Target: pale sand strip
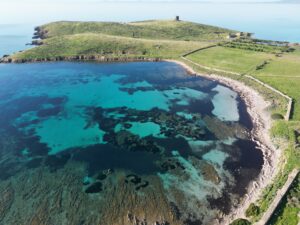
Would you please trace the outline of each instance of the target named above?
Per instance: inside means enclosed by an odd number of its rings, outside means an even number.
[[[251,203],[257,201],[261,195],[264,188],[271,184],[280,167],[278,167],[281,154],[280,150],[275,148],[270,137],[269,133],[272,123],[271,116],[266,110],[270,103],[265,101],[261,95],[256,91],[243,83],[239,81],[216,75],[198,74],[189,66],[181,61],[173,60],[165,60],[165,61],[177,63],[185,68],[190,74],[197,75],[213,80],[214,80],[231,88],[238,93],[245,102],[247,106],[247,110],[252,119],[254,126],[253,130],[251,132],[253,140],[259,145],[264,157],[264,164],[261,172],[257,179],[251,182],[248,188],[248,192],[242,202],[237,206],[233,206],[232,211],[229,215],[224,217],[223,221],[214,223],[228,225],[232,220],[239,218],[245,218],[245,212]]]

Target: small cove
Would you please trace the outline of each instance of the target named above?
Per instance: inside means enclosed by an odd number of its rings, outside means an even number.
[[[41,179],[46,183],[55,175],[57,184],[61,183],[65,187],[77,188],[78,193],[88,205],[90,197],[98,196],[99,218],[93,218],[96,222],[109,210],[107,200],[117,189],[129,205],[139,205],[142,198],[150,205],[148,214],[159,215],[160,208],[151,207],[154,203],[166,207],[175,217],[175,223],[205,224],[217,217],[220,212],[227,213],[235,200],[244,194],[248,183],[257,177],[263,164],[262,153],[247,134],[252,127],[245,105],[236,92],[214,81],[199,77],[191,76],[181,67],[176,64],[167,62],[111,63],[106,64],[61,62],[55,63],[15,64],[1,65],[0,78],[0,131],[2,135],[0,153],[0,169],[5,172],[0,175],[0,188],[16,178],[21,185],[25,175],[40,170],[51,171]],[[65,172],[74,165],[74,175],[78,179],[63,181],[69,175]],[[136,215],[140,215],[135,208],[125,207],[117,210],[124,213],[129,211]],[[165,204],[142,195],[150,196],[159,192]],[[37,188],[38,198],[51,197]],[[102,223],[113,223],[104,217]],[[30,204],[30,200],[23,200],[24,205]],[[116,195],[111,201],[119,202]],[[69,208],[64,208],[63,212],[69,212]],[[34,205],[28,208],[34,211]]]

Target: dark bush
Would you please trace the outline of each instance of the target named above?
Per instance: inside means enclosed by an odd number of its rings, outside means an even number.
[[[260,210],[258,206],[257,206],[253,203],[251,203],[246,211],[246,216],[249,217],[256,216],[258,215]]]
[[[248,220],[244,219],[240,219],[242,218],[234,220],[231,224],[230,222],[230,225],[251,225],[251,224]]]
[[[279,120],[284,119],[284,116],[278,113],[275,113],[271,115],[271,118],[275,120]]]

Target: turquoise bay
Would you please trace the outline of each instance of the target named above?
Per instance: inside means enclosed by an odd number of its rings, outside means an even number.
[[[147,202],[149,208],[145,209],[151,215],[165,214],[169,210],[171,215],[176,207],[179,213],[176,218],[177,223],[194,224],[212,221],[220,212],[228,213],[233,202],[243,195],[249,182],[259,174],[263,161],[262,155],[250,136],[243,135],[253,128],[245,105],[236,92],[214,81],[190,75],[181,67],[176,64],[167,62],[112,63],[108,64],[60,62],[54,63],[20,64],[0,65],[0,130],[1,134],[0,163],[0,190],[9,182],[24,187],[17,195],[28,192],[30,188],[23,178],[31,174],[29,179],[35,179],[40,170],[44,175],[38,179],[59,195],[70,188],[88,207],[80,207],[78,211],[92,210],[83,214],[87,217],[105,224],[113,223],[105,215],[114,213],[112,202],[119,203],[118,194],[129,204],[119,209],[119,216],[124,212],[136,212],[133,206],[141,206],[141,202]],[[25,199],[21,198],[22,205],[28,208],[20,212],[23,218],[30,220],[36,206],[30,204],[30,198]],[[51,193],[45,193],[39,185],[35,191],[36,203],[51,197]],[[71,216],[74,223],[80,221],[80,214]],[[150,208],[154,201],[167,211],[163,211],[158,207]],[[65,206],[61,212],[68,214],[73,210]],[[56,224],[59,220],[59,216],[52,216],[51,221]],[[155,192],[160,200],[150,198]],[[93,209],[100,215],[93,218]],[[55,188],[55,184],[62,184],[59,189]],[[12,203],[12,208],[17,207],[17,203]],[[11,224],[8,217],[5,224]],[[169,217],[164,218],[169,221]]]

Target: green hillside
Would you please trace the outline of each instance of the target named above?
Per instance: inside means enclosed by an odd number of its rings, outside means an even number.
[[[47,24],[39,27],[39,32],[44,34],[44,37],[47,38],[56,36],[77,34],[84,33],[106,34],[109,35],[129,37],[135,38],[154,39],[180,40],[191,41],[197,41],[218,40],[225,39],[229,33],[234,31],[226,29],[184,21],[166,20],[156,20],[154,21],[148,21],[127,23],[105,22],[56,22]]]
[[[41,45],[23,52],[17,53],[9,57],[13,61],[29,61],[52,60],[59,57],[74,57],[85,56],[129,58],[141,57],[148,58],[175,58],[189,51],[209,45],[213,42],[220,42],[226,39],[231,30],[184,21],[166,20],[156,20],[154,21],[147,21],[126,23],[104,22],[56,22],[47,24],[36,28],[35,36],[41,38]]]
[[[12,56],[13,59],[18,60],[26,59],[26,60],[47,58],[50,59],[57,57],[88,56],[96,56],[94,55],[109,57],[136,57],[159,58],[174,58],[188,51],[208,45],[206,42],[196,42],[156,40],[140,39],[91,33],[83,33],[79,34],[57,36],[45,39],[43,45],[16,54]]]

